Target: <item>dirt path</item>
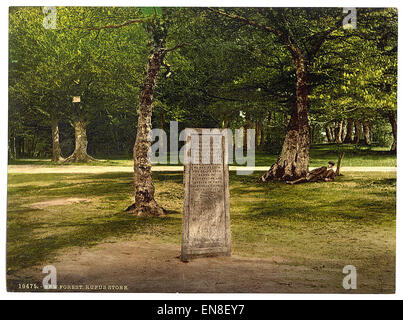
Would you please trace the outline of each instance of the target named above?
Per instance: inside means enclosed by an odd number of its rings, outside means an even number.
[[[64,174],[73,173],[98,174],[116,172],[124,172],[133,173],[133,167],[123,166],[62,166],[54,167],[39,165],[8,165],[8,173],[40,174],[43,173],[57,173]],[[343,167],[342,172],[396,172],[398,168],[394,167]],[[174,172],[183,171],[183,166],[153,166],[152,170],[156,172]],[[238,170],[242,171],[246,170],[251,171],[266,171],[270,169],[270,167],[242,167],[230,166],[230,171]],[[309,168],[312,170],[316,168]]]
[[[103,291],[152,292],[252,292],[260,293],[279,292],[345,292],[341,285],[342,274],[340,270],[324,269],[315,270],[309,267],[288,265],[281,257],[273,257],[269,259],[247,258],[238,256],[195,259],[187,263],[181,262],[178,257],[180,253],[180,245],[164,244],[143,240],[101,244],[91,248],[76,248],[58,257],[57,262],[51,263],[56,267],[58,284],[60,291]],[[42,270],[43,266],[38,266],[8,277],[8,283],[18,292],[18,284],[26,283],[41,285],[43,277]]]

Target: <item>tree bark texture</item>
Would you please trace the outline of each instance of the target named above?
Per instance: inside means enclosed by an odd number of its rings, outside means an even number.
[[[60,162],[64,160],[61,153],[60,143],[59,136],[59,131],[58,122],[56,119],[52,119],[51,123],[52,137],[52,161],[55,162]]]
[[[88,143],[87,136],[87,131],[86,133],[87,124],[85,120],[80,119],[74,121],[75,141],[75,149],[72,155],[65,159],[64,162],[69,162],[84,163],[92,161],[96,161],[96,159],[87,154],[87,148]]]
[[[328,143],[332,143],[334,142],[334,138],[332,130],[329,123],[326,123],[325,126],[326,135],[328,142]]]
[[[165,49],[161,48],[154,51],[150,57],[148,63],[146,78],[140,96],[138,115],[138,121],[137,134],[133,152],[134,166],[134,203],[125,210],[138,216],[160,216],[165,214],[165,210],[155,201],[155,189],[152,181],[151,164],[147,156],[148,151],[151,145],[151,142],[148,137],[151,130],[152,122],[151,124],[152,117],[153,99],[154,91],[158,75],[160,71],[163,60],[166,53]]]
[[[351,119],[349,119],[347,120],[346,135],[344,139],[343,143],[352,143],[353,141],[353,137],[354,121]]]
[[[261,120],[259,120],[260,139],[259,144],[259,148],[262,149],[264,148],[265,142],[265,137],[264,132],[265,134],[264,127],[264,122],[262,118]]]
[[[354,122],[355,133],[354,134],[354,143],[358,144],[360,141],[361,134],[362,130],[362,125],[360,121],[356,120]]]
[[[276,163],[271,166],[270,170],[261,177],[261,181],[278,180],[286,181],[298,179],[305,176],[308,172],[310,142],[309,135],[308,110],[308,73],[304,59],[298,49],[293,47],[293,60],[297,79],[296,88],[296,104],[294,109],[288,126],[286,135],[281,152]]]
[[[342,121],[336,121],[335,124],[335,143],[340,144],[342,143]]]
[[[371,124],[367,121],[363,121],[363,131],[364,141],[365,145],[370,145],[371,143]]]
[[[388,113],[388,117],[392,128],[393,140],[393,141],[390,152],[396,152],[397,150],[397,123],[396,118],[395,111],[389,111]]]

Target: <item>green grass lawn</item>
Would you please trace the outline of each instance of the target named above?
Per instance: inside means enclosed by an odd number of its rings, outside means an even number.
[[[394,167],[397,163],[395,154],[391,154],[388,148],[378,147],[367,147],[351,145],[321,144],[311,146],[310,159],[310,167],[319,167],[327,164],[328,161],[332,160],[337,163],[338,157],[338,153],[342,149],[345,153],[342,165],[345,166],[370,167],[382,166],[389,167]],[[264,152],[256,152],[256,166],[268,166],[275,162],[277,158],[277,155],[269,155]]]
[[[388,148],[378,147],[366,147],[351,145],[320,144],[311,146],[311,155],[310,167],[317,167],[325,165],[331,160],[337,162],[337,155],[340,149],[344,150],[345,154],[343,161],[343,166],[356,166],[365,167],[382,166],[391,167],[396,166],[396,155],[389,153]],[[72,165],[109,166],[132,166],[134,162],[126,157],[112,157],[109,159],[102,159],[99,161],[82,164],[71,163],[65,164],[56,164],[47,159],[28,159],[10,160],[8,164],[21,165],[45,165],[49,166]],[[255,158],[255,166],[269,166],[275,162],[277,158],[277,155],[262,151],[257,151]],[[179,165],[177,164],[171,164],[160,164],[163,165]]]
[[[395,203],[396,177],[395,173],[358,172],[345,174],[332,183],[316,183],[291,186],[282,183],[256,184],[258,174],[247,176],[230,175],[232,251],[236,255],[261,258],[277,256],[293,266],[307,265],[313,268],[324,266],[341,270],[346,264],[354,264],[360,271],[360,279],[368,279],[368,287],[371,281],[381,281],[388,290],[393,290],[395,265]],[[52,261],[58,253],[76,247],[89,247],[112,239],[116,241],[140,237],[179,245],[181,237],[182,190],[182,173],[153,173],[158,200],[170,213],[164,218],[137,218],[122,212],[132,201],[132,175],[125,173],[110,173],[105,174],[9,174],[8,189],[7,256],[8,274],[13,274],[19,270]],[[53,206],[37,209],[30,207],[32,203],[70,197],[86,198],[92,202]]]

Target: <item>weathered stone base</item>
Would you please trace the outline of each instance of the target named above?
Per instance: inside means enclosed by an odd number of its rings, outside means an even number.
[[[206,257],[227,256],[231,256],[231,248],[229,247],[219,247],[197,248],[186,248],[182,247],[181,256],[181,261],[186,262],[187,262],[191,259]]]

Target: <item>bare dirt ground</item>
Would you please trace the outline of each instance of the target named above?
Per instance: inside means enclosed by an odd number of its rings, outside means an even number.
[[[86,202],[90,202],[92,201],[87,199],[81,198],[62,198],[60,199],[56,199],[40,202],[33,203],[28,205],[30,208],[37,209],[43,209],[50,206],[54,206],[67,205],[77,203]]]
[[[280,257],[273,257],[269,259],[240,257],[241,256],[200,258],[184,263],[179,260],[180,249],[179,245],[157,243],[154,241],[138,240],[113,243],[104,243],[91,248],[76,248],[59,256],[57,260],[51,264],[57,268],[58,291],[154,292],[213,293],[225,292],[266,293],[350,293],[342,288],[343,273],[339,270],[324,267],[312,269],[306,266],[289,265]],[[41,287],[43,277],[42,270],[43,266],[37,266],[8,277],[9,288],[13,291],[19,291],[18,287],[25,284],[34,284]]]
[[[367,273],[359,275],[359,288],[355,291],[346,291],[342,286],[343,277],[342,268],[337,262],[328,261],[325,265],[308,262],[293,263],[280,256],[262,258],[238,256],[195,259],[186,264],[179,260],[180,246],[148,239],[126,240],[117,239],[91,247],[70,248],[60,252],[56,258],[37,266],[9,274],[7,278],[9,291],[20,291],[31,291],[41,291],[43,277],[42,270],[45,265],[54,265],[57,269],[58,291],[71,291],[146,292],[195,292],[222,293],[226,292],[265,293],[392,293],[394,289],[394,281],[390,281],[381,275]],[[102,173],[112,169],[119,172],[120,167],[65,166],[63,172],[76,173],[78,169],[81,173]],[[17,173],[46,173],[49,169],[53,173],[59,173],[58,168],[19,165],[9,167]],[[63,205],[87,200],[80,198],[62,198],[31,204],[43,208],[52,205]],[[356,167],[360,170],[370,171],[371,168]],[[129,171],[133,172],[131,167],[122,167]],[[379,166],[379,172],[388,168]],[[45,170],[38,172],[33,172],[29,170]],[[38,289],[30,286],[35,284]]]

